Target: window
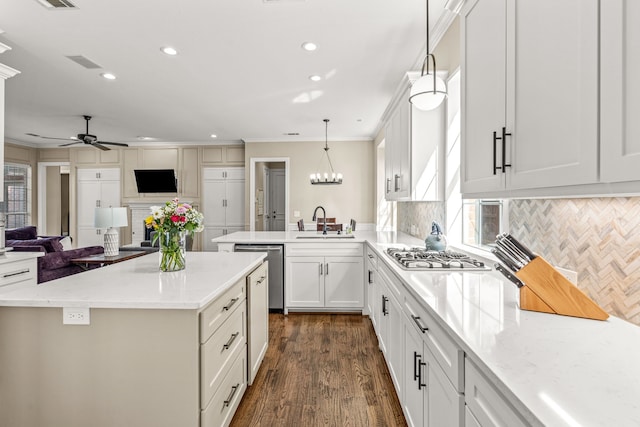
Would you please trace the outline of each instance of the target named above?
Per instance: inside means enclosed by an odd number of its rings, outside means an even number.
[[[494,246],[496,237],[502,230],[503,209],[506,202],[502,200],[473,200],[469,199],[463,201],[463,243],[469,245],[487,249]]]
[[[26,226],[31,224],[31,167],[28,165],[5,163],[4,170],[4,200],[3,206],[6,217],[6,229]]]

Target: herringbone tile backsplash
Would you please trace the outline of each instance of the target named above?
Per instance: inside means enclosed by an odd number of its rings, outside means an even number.
[[[640,197],[614,198],[511,200],[509,210],[510,233],[554,265],[578,272],[578,287],[584,291],[609,313],[640,325]]]

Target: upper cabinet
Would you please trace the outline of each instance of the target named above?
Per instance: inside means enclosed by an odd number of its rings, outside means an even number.
[[[530,1],[510,0],[498,2],[486,0],[468,0],[461,11],[462,71],[462,131],[461,186],[464,197],[543,197],[638,193],[640,177],[640,122],[635,119],[640,111],[640,84],[632,77],[640,73],[640,53],[633,47],[640,42],[640,31],[635,24],[640,20],[640,5],[630,0],[577,0],[558,2],[551,0]]]
[[[444,189],[444,161],[446,102],[433,111],[422,111],[415,108],[408,101],[411,81],[419,76],[419,73],[408,73],[387,111],[387,118],[385,128],[385,199],[390,200],[435,201],[443,199]]]
[[[602,151],[601,160],[601,177],[604,182],[640,181],[640,122],[638,118],[640,111],[640,82],[637,77],[640,73],[640,52],[637,47],[640,43],[640,2],[632,0],[609,0],[601,2],[601,128],[601,145],[608,148]]]
[[[517,0],[500,1],[476,0],[467,3],[463,9],[461,19],[462,59],[462,192],[466,195],[487,193],[506,194],[515,190],[553,187],[595,183],[598,179],[598,62],[598,0],[576,0],[559,2],[552,0],[527,1]]]

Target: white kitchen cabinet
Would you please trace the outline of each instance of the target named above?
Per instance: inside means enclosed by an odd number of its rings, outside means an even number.
[[[76,189],[77,207],[77,237],[74,242],[76,247],[97,246],[102,246],[104,243],[104,232],[107,230],[95,229],[94,224],[95,209],[98,207],[117,207],[121,206],[120,190],[120,168],[105,168],[103,169],[77,169],[77,185]]]
[[[637,118],[640,113],[640,83],[637,78],[640,71],[640,53],[637,48],[640,42],[640,31],[637,24],[640,20],[640,3],[636,1],[622,0],[608,0],[601,3],[601,47],[600,51],[601,77],[601,125],[600,129],[601,147],[601,180],[605,182],[640,181],[640,122]]]
[[[393,382],[398,396],[402,403],[403,399],[404,337],[402,331],[403,327],[402,312],[402,307],[398,300],[399,295],[396,283],[392,282],[393,278],[383,266],[379,271],[377,286],[379,290],[380,300],[380,315],[378,319],[379,332],[378,337],[380,347],[384,355]]]
[[[377,255],[368,245],[365,246],[366,260],[365,279],[366,307],[366,312],[369,316],[373,325],[374,329],[377,329],[377,322],[378,314],[375,308],[376,296],[376,292],[375,288],[376,284],[377,268]]]
[[[6,254],[2,257],[6,257],[4,262],[0,265],[0,288],[17,285],[24,285],[28,286],[37,284],[37,257],[27,258],[25,259],[22,254],[15,256],[12,254]]]
[[[247,293],[248,317],[247,321],[248,329],[248,371],[247,378],[249,386],[253,383],[268,348],[268,333],[269,329],[268,306],[268,262],[266,261],[247,276]]]
[[[202,197],[204,221],[204,250],[215,250],[216,246],[210,239],[234,232],[244,230],[245,215],[244,208],[245,203],[244,196],[245,179],[244,174],[244,168],[203,168],[203,187]]]
[[[392,101],[385,128],[385,198],[389,200],[438,201],[444,198],[444,152],[446,128],[445,119],[445,104],[433,111],[422,111],[413,107],[408,100],[411,83],[420,75],[416,73],[407,73],[399,91]]]
[[[464,5],[461,18],[462,62],[462,138],[461,185],[464,196],[485,195],[506,195],[511,191],[594,183],[598,181],[598,61],[594,52],[598,51],[598,0],[575,0],[558,3],[552,0],[530,2],[519,0],[502,1],[474,0]]]
[[[285,245],[285,291],[286,309],[310,308],[319,309],[335,309],[364,310],[364,280],[362,244],[358,243],[348,243],[334,244],[322,243],[318,244],[297,243]]]
[[[478,425],[485,427],[523,427],[527,425],[518,415],[501,395],[480,372],[476,365],[467,358],[465,360],[465,400],[468,411],[474,416],[466,424],[471,426]]]

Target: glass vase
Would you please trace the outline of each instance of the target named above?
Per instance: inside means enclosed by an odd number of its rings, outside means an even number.
[[[183,270],[186,266],[186,231],[168,231],[159,233],[159,267],[161,271],[166,272]]]

